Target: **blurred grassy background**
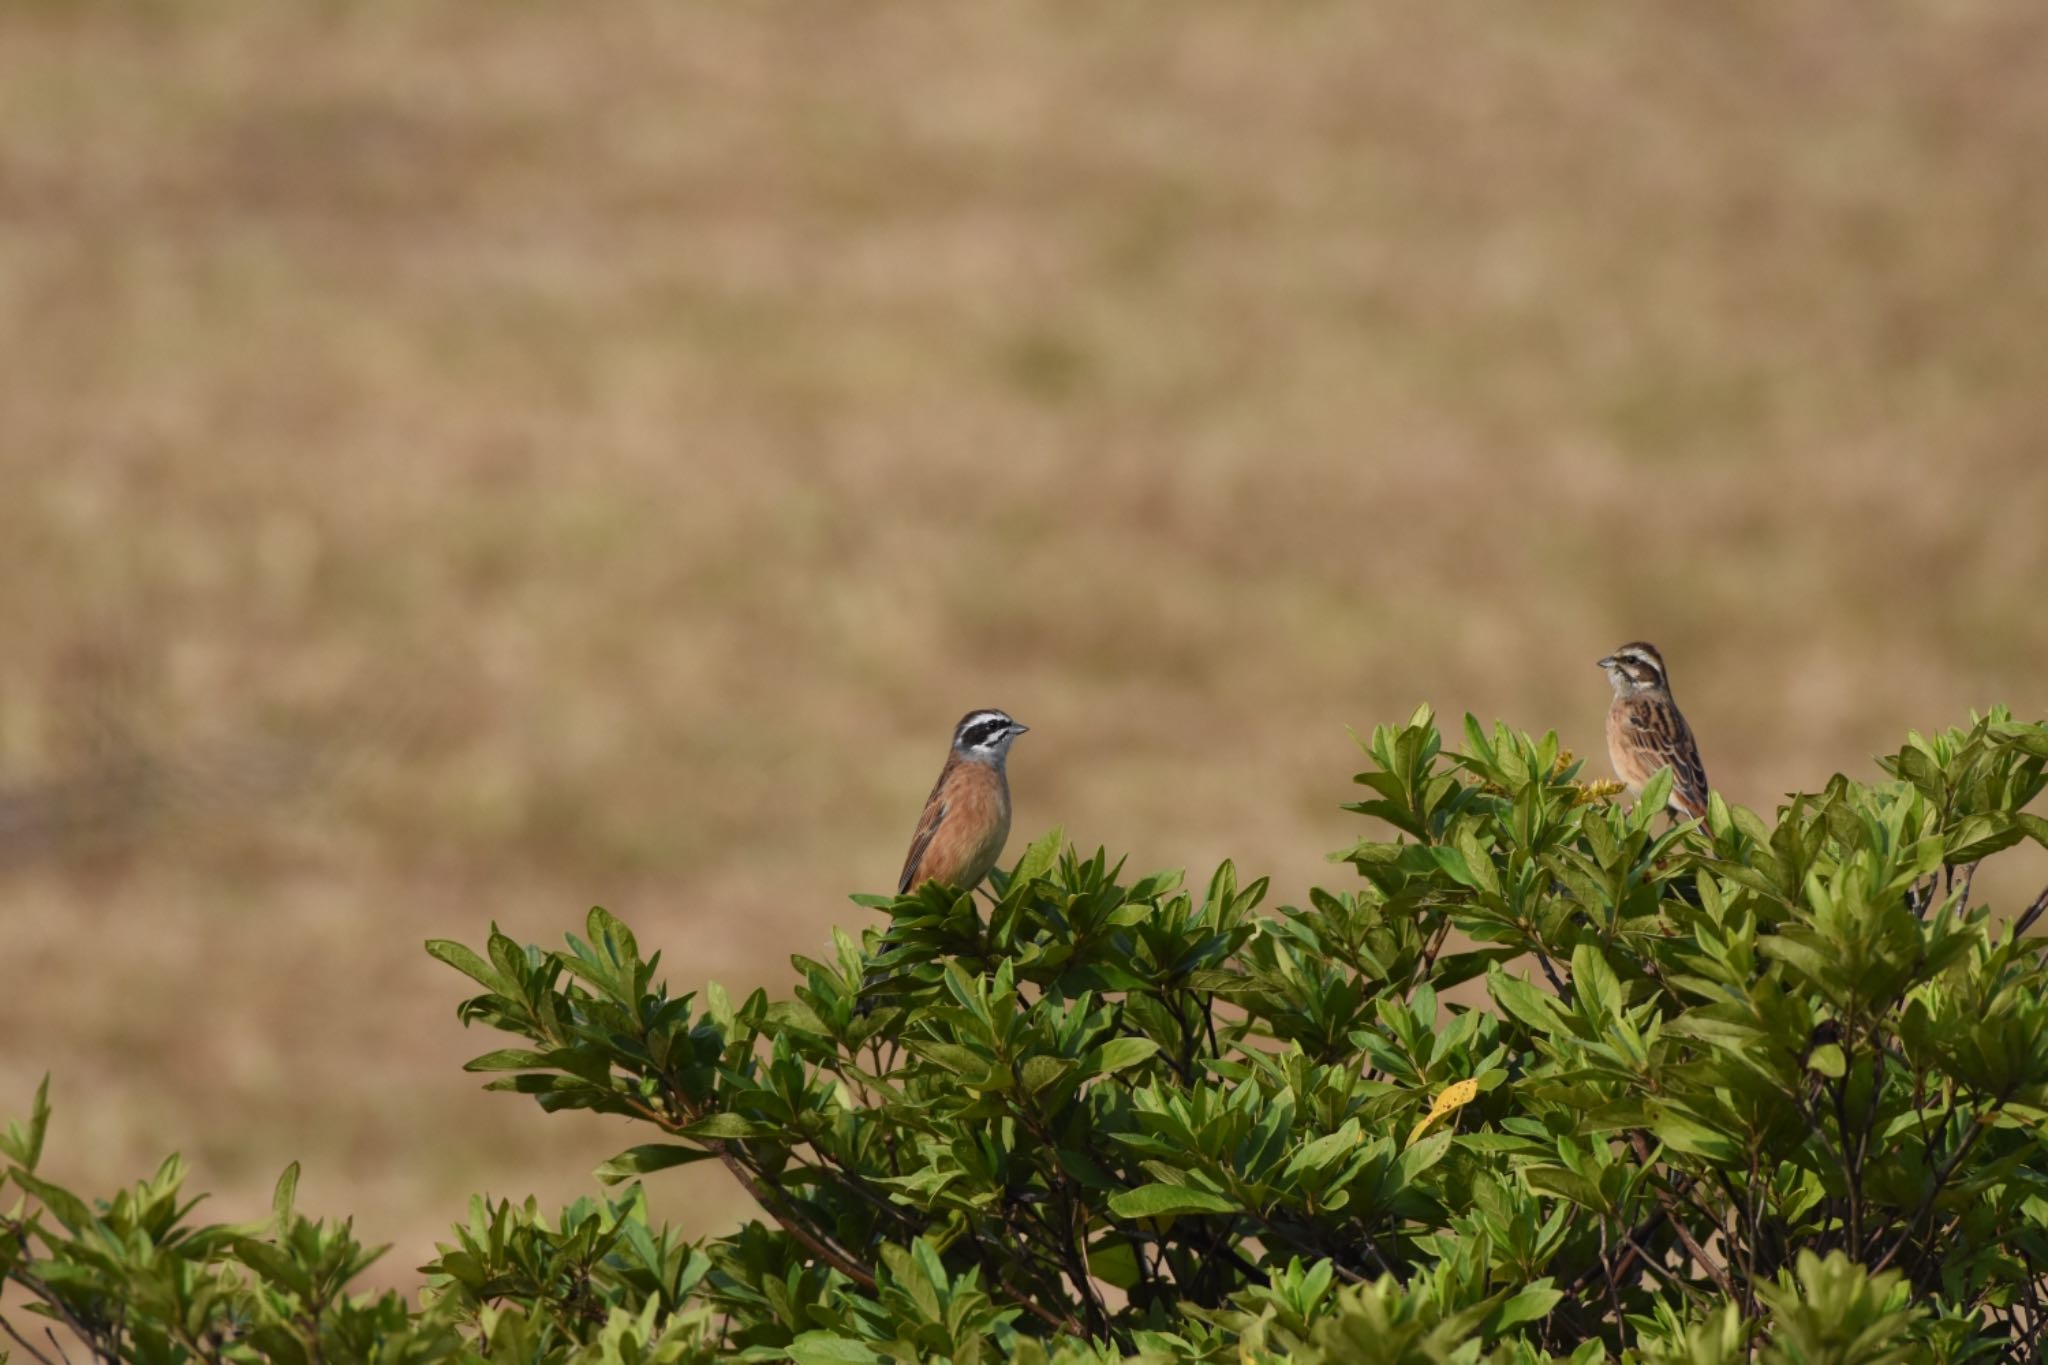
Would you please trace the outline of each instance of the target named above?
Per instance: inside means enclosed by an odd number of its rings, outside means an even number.
[[[1592,660],[1639,634],[1662,644],[1718,788],[1760,806],[1978,705],[2048,706],[2048,369],[2048,9],[1992,3],[1549,7],[1166,4],[909,6],[359,3],[0,0],[0,769],[20,784],[58,779],[108,750],[98,716],[170,754],[239,755],[254,735],[341,755],[310,800],[206,802],[112,844],[16,840],[0,848],[0,1115],[55,1073],[54,1172],[101,1190],[182,1149],[223,1217],[255,1213],[283,1162],[306,1161],[302,1198],[400,1246],[379,1273],[404,1283],[469,1191],[569,1196],[630,1131],[479,1092],[458,1062],[495,1043],[454,1023],[462,982],[419,952],[427,936],[556,938],[602,901],[663,949],[673,979],[753,986],[867,917],[842,897],[888,886],[954,719],[999,704],[1034,726],[1013,760],[1020,841],[1057,822],[1150,868],[1235,858],[1296,900],[1350,836],[1348,726],[1402,718],[1420,700],[1544,729],[1597,756],[1607,690]],[[664,1182],[666,1209],[701,1229],[739,1214],[730,1190]]]

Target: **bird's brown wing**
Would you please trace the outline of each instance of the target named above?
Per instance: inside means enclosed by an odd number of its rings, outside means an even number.
[[[900,876],[897,894],[904,895],[926,878],[921,875],[923,861],[946,816],[947,803],[942,796],[953,765],[950,760],[941,773],[928,798],[913,836]]]
[[[1672,715],[1675,722],[1676,740],[1670,758],[1674,773],[1672,800],[1690,818],[1705,818],[1708,807],[1708,782],[1696,743],[1688,724],[1674,708]]]
[[[1669,803],[1690,818],[1702,818],[1706,815],[1708,785],[1702,761],[1689,725],[1674,704],[1662,698],[1653,703],[1631,706],[1628,716],[1631,745],[1636,751],[1634,758],[1645,778],[1661,767],[1670,766],[1675,777]]]

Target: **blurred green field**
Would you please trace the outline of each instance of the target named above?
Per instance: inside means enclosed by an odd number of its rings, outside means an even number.
[[[253,735],[339,758],[294,800],[181,800],[121,841],[0,840],[0,1117],[54,1073],[53,1172],[103,1190],[182,1149],[222,1218],[256,1213],[285,1161],[305,1161],[301,1198],[399,1246],[379,1273],[403,1284],[470,1191],[568,1197],[631,1130],[482,1093],[459,1061],[496,1043],[454,1022],[463,983],[419,951],[427,936],[556,938],[601,901],[662,947],[673,980],[754,986],[868,917],[843,897],[888,887],[955,718],[1000,704],[1034,727],[1013,756],[1018,842],[1056,823],[1147,868],[1238,861],[1297,900],[1351,835],[1349,727],[1405,717],[1418,701],[1544,729],[1597,756],[1607,690],[1592,660],[1627,637],[1660,643],[1718,789],[1760,807],[1978,705],[2048,709],[2048,250],[2048,8],[1988,3],[1543,7],[1172,4],[873,6],[98,0],[0,0],[0,772],[31,787],[93,763],[110,723],[171,754],[236,752]],[[740,1199],[710,1176],[664,1180],[662,1206],[696,1228],[738,1217]]]

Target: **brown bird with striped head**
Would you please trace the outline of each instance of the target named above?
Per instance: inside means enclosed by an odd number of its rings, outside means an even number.
[[[1012,742],[1029,729],[999,709],[970,711],[956,726],[949,755],[926,802],[899,878],[898,894],[906,894],[930,880],[969,891],[979,884],[999,859],[1010,829],[1011,805],[1005,762]]]
[[[931,881],[970,893],[997,863],[1007,839],[1012,815],[1005,763],[1010,745],[1028,729],[1001,710],[985,709],[969,712],[955,727],[949,755],[924,806],[899,877],[897,893],[904,896]],[[873,992],[892,976],[889,968],[873,968],[864,975],[856,1012],[865,1017],[877,1006]]]
[[[1708,782],[1692,731],[1674,700],[1662,656],[1652,644],[1638,641],[1625,644],[1597,662],[1613,684],[1614,694],[1606,722],[1606,737],[1611,762],[1617,775],[1632,795],[1639,795],[1647,782],[1662,768],[1671,767],[1675,779],[1667,803],[1675,819],[1703,818],[1707,812]]]

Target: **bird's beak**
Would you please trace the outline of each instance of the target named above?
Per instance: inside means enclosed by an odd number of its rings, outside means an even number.
[[[1606,669],[1614,666],[1615,660],[1613,656],[1606,656],[1597,661],[1597,666]]]
[[[1028,731],[1030,727],[1020,723],[1013,722],[1011,728],[1013,734],[1020,735]]]

